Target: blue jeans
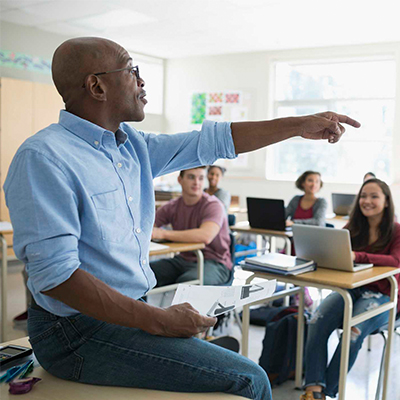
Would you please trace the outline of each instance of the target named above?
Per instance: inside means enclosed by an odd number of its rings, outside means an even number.
[[[81,314],[69,317],[59,317],[38,308],[29,308],[28,313],[28,328],[30,340],[37,359],[43,368],[53,375],[63,379],[90,384],[131,387],[180,392],[224,392],[252,399],[272,399],[271,390],[268,378],[263,369],[248,359],[238,354],[196,338],[183,339],[154,336],[139,329],[130,328],[102,322]]]
[[[328,340],[333,331],[342,326],[344,311],[344,301],[342,297],[339,293],[333,292],[324,300],[315,312],[309,323],[305,355],[306,370],[305,377],[305,387],[316,385],[322,386],[326,395],[331,397],[335,397],[338,391],[340,366],[341,338],[328,367]],[[389,312],[387,311],[354,326],[358,329],[358,332],[351,332],[349,356],[349,371],[353,365],[361,348],[364,338],[381,326],[388,322]],[[389,301],[390,297],[381,293],[372,291],[365,288],[356,288],[349,291],[353,301],[353,317],[373,308],[375,308]]]
[[[198,271],[197,262],[190,262],[180,256],[174,256],[176,257],[157,260],[150,263],[150,265],[157,279],[157,287],[159,287],[175,283],[180,283],[197,279],[197,275]],[[230,270],[223,264],[211,259],[204,259],[204,285],[216,285],[223,284],[228,281],[230,274]]]

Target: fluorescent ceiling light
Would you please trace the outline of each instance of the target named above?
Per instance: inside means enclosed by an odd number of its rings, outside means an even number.
[[[68,22],[71,24],[87,28],[103,31],[110,28],[116,28],[126,26],[139,24],[151,22],[155,22],[156,19],[134,11],[127,9],[116,9],[118,10],[111,11],[91,17],[87,17],[73,21]]]

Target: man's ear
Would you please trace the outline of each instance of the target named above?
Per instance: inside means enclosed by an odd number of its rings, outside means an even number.
[[[94,99],[98,101],[106,101],[107,97],[106,93],[107,89],[105,83],[97,76],[92,74],[87,77],[85,81],[85,89],[88,94]]]
[[[182,177],[179,175],[177,179],[179,184],[181,185],[182,183]]]

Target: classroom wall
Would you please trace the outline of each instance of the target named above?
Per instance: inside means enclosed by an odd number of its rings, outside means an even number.
[[[51,60],[55,49],[64,41],[71,38],[70,36],[65,36],[39,30],[39,29],[18,25],[1,21],[0,26],[0,49],[3,50],[26,54],[35,57]],[[33,71],[29,71],[8,67],[0,66],[0,77],[5,77],[34,82],[46,83],[53,85],[51,75]],[[164,116],[160,115],[148,114],[143,122],[133,124],[139,130],[154,132],[164,132]],[[134,51],[134,48],[129,50]]]
[[[249,53],[168,60],[166,66],[166,95],[165,102],[166,132],[175,132],[190,128],[190,101],[192,93],[198,91],[219,91],[238,90],[250,94],[251,108],[248,116],[250,120],[268,119],[272,118],[271,83],[271,64],[274,60],[309,59],[336,57],[345,57],[358,55],[365,56],[370,56],[374,54],[393,54],[397,59],[397,88],[400,80],[399,42],[375,45],[355,46]],[[265,170],[267,153],[265,149],[251,153],[248,168],[244,169],[230,168],[224,180],[223,186],[233,194],[240,196],[241,206],[245,208],[245,200],[246,196],[281,198],[288,202],[295,194],[301,193],[294,187],[294,182],[265,180]],[[394,131],[393,167],[395,180],[392,188],[397,208],[400,209],[400,160],[396,156],[400,150],[400,104],[399,89],[397,95],[396,117]],[[327,199],[331,211],[331,192],[352,193],[357,193],[360,185],[331,183],[327,182],[320,194]],[[369,77],[365,77],[366,85]]]

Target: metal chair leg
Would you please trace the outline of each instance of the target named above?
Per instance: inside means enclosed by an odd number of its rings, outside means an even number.
[[[372,337],[370,334],[368,337],[368,349],[369,353],[371,351]]]
[[[381,395],[382,383],[382,375],[384,364],[386,350],[386,346],[387,340],[385,335],[384,332],[380,332],[384,340],[384,345],[383,350],[380,367],[378,379],[378,381],[376,393],[375,400],[379,400]]]

